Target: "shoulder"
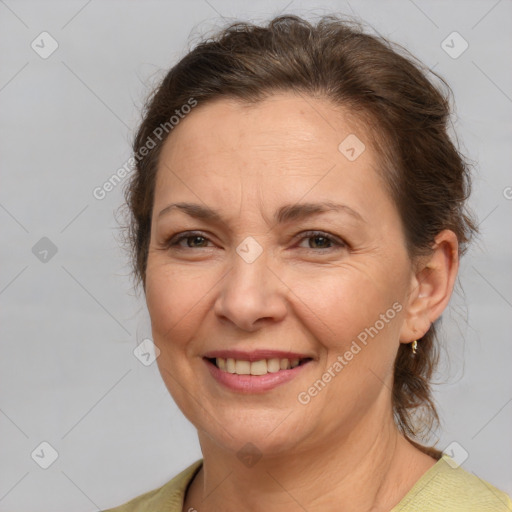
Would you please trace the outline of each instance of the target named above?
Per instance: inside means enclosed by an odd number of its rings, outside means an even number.
[[[202,458],[189,466],[169,481],[160,487],[152,490],[134,498],[127,502],[117,507],[102,511],[104,512],[153,512],[157,510],[163,512],[181,512],[186,488],[202,465]]]
[[[421,477],[398,505],[393,508],[391,512],[405,512],[421,510],[423,512],[505,512],[512,511],[512,502],[509,496],[486,481],[460,467],[452,458],[445,454],[440,460]]]

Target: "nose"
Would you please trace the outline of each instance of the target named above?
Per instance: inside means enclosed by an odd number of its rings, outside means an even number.
[[[267,324],[281,321],[286,315],[287,310],[286,301],[286,286],[279,278],[276,272],[272,270],[267,266],[269,262],[264,251],[255,261],[249,263],[236,253],[233,256],[233,261],[231,269],[225,276],[221,283],[221,287],[214,305],[214,311],[218,318],[231,323],[245,331],[255,331]]]

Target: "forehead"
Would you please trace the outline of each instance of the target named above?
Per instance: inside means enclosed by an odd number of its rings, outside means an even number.
[[[163,147],[163,155],[167,162],[177,163],[184,159],[190,164],[192,160],[202,160],[206,151],[209,157],[216,155],[219,159],[254,158],[259,162],[267,160],[282,160],[291,163],[284,168],[300,166],[302,160],[331,162],[340,156],[338,145],[349,136],[357,135],[361,141],[368,138],[364,124],[358,121],[346,111],[324,99],[296,95],[292,93],[279,93],[252,104],[229,98],[221,98],[196,107],[173,131]],[[368,151],[364,159],[368,164],[372,158]],[[253,169],[250,165],[248,171]]]
[[[155,195],[155,208],[178,195],[205,202],[212,201],[219,207],[228,207],[230,198],[240,205],[240,193],[246,201],[251,197],[268,200],[298,200],[307,192],[307,199],[333,200],[343,197],[370,207],[372,203],[385,200],[382,183],[376,169],[379,163],[375,157],[365,124],[328,100],[287,93],[273,95],[255,104],[224,98],[198,105],[175,127],[163,146],[159,162]]]

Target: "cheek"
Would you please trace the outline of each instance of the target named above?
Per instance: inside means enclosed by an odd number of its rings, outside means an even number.
[[[366,328],[372,325],[379,319],[379,315],[386,312],[393,304],[393,290],[379,282],[373,276],[379,272],[370,273],[368,268],[362,265],[345,265],[315,273],[311,278],[306,274],[297,275],[290,281],[294,283],[293,290],[297,298],[295,306],[301,310],[300,317],[308,322],[308,327],[325,346],[335,349],[342,349],[360,334]]]
[[[154,341],[161,351],[168,350],[184,344],[198,326],[194,319],[209,299],[209,292],[213,286],[203,275],[192,271],[188,272],[183,269],[178,269],[170,265],[148,264],[146,275],[146,300],[151,319]]]
[[[148,267],[146,273],[146,303],[150,314],[154,344],[160,351],[157,362],[161,376],[168,390],[180,409],[194,425],[206,421],[200,416],[205,411],[203,406],[198,413],[189,396],[199,396],[200,392],[196,390],[197,378],[195,365],[199,363],[195,358],[197,349],[191,341],[199,329],[198,315],[200,309],[206,307],[202,301],[206,299],[210,286],[186,273],[168,265],[158,265],[148,260]]]

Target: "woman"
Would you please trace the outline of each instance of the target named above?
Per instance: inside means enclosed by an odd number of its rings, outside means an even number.
[[[144,288],[160,370],[170,394],[198,431],[203,457],[163,486],[111,511],[138,511],[298,510],[317,511],[480,511],[512,510],[512,502],[506,494],[462,469],[454,458],[418,441],[437,421],[429,383],[436,363],[435,324],[450,300],[460,259],[477,228],[465,205],[471,189],[468,167],[446,133],[450,107],[447,97],[426,78],[426,71],[410,55],[383,39],[365,34],[358,25],[327,16],[314,25],[294,16],[279,16],[264,27],[238,23],[200,44],[171,69],[150,100],[134,143],[136,169],[127,192],[135,274]]]

